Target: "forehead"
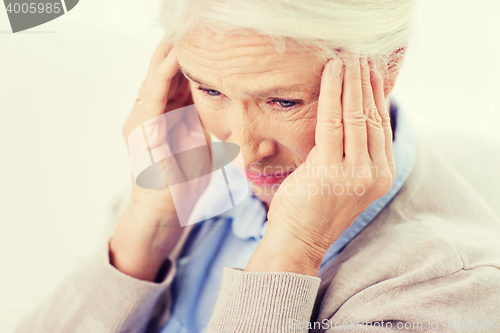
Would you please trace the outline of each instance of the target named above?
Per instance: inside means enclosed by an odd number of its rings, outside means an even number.
[[[285,52],[278,52],[271,38],[256,33],[242,34],[222,34],[207,30],[197,29],[175,46],[178,59],[181,67],[194,76],[206,79],[219,81],[234,78],[239,79],[261,77],[276,81],[278,79],[293,84],[307,83],[318,79],[326,59],[322,59],[314,49],[295,46],[292,42],[288,44]]]

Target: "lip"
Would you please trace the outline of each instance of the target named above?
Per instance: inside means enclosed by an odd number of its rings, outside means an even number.
[[[278,183],[282,182],[291,172],[285,173],[281,172],[272,174],[266,174],[258,175],[247,170],[246,173],[247,178],[254,184],[260,186],[271,186]]]

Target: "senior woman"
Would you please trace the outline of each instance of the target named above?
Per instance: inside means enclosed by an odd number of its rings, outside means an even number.
[[[408,44],[413,0],[219,1],[164,0],[160,20],[166,30],[166,40],[158,46],[134,108],[122,130],[126,139],[134,129],[152,118],[194,103],[204,130],[222,141],[235,143],[241,148],[247,177],[230,184],[235,192],[250,184],[252,194],[231,210],[213,217],[210,212],[219,205],[224,189],[209,186],[203,222],[181,228],[170,190],[143,189],[134,183],[132,197],[108,242],[94,259],[76,273],[19,328],[19,332],[357,332],[400,330],[415,332],[477,329],[490,332],[499,327],[500,247],[500,220],[450,168],[418,143],[403,108],[390,96]]]

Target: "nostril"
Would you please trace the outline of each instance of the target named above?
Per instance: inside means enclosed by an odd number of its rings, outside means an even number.
[[[245,169],[250,170],[251,170],[255,164],[258,164],[258,162],[252,162],[249,166],[249,167]]]

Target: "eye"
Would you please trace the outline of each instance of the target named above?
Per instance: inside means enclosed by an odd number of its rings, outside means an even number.
[[[198,87],[198,90],[205,92],[207,95],[214,96],[218,96],[222,94],[219,91],[211,89],[201,88],[203,87]]]
[[[303,101],[301,100],[287,100],[275,98],[270,101],[266,103],[270,104],[275,105],[277,106],[276,111],[286,111],[290,110],[295,109],[294,107],[301,105],[302,105]],[[198,90],[203,92],[206,98],[213,98],[221,96],[224,97],[224,96],[220,91],[213,89],[205,88],[201,86],[196,87]],[[214,100],[215,102],[215,99],[211,99]]]
[[[276,104],[283,108],[291,108],[299,103],[295,102],[297,101],[286,100],[274,99],[270,102]]]

